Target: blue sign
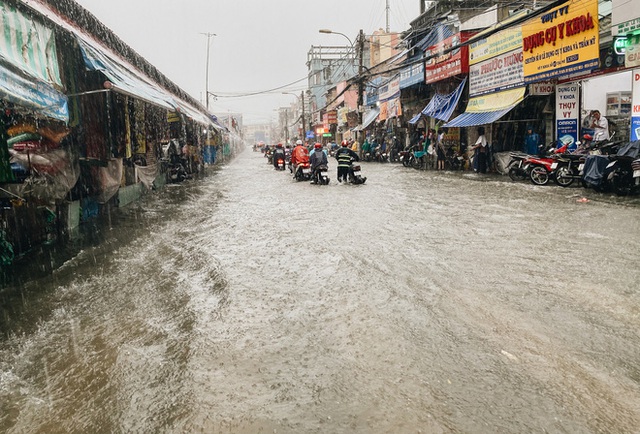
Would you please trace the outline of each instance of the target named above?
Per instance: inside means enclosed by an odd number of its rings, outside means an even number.
[[[306,133],[306,137],[307,139],[311,139],[315,137],[315,135],[313,131],[307,131]]]
[[[557,120],[557,126],[558,148],[569,143],[569,150],[575,150],[577,147],[576,141],[578,140],[578,123],[577,119],[566,119],[562,120]]]
[[[632,117],[631,122],[631,141],[635,141],[640,140],[640,117]]]

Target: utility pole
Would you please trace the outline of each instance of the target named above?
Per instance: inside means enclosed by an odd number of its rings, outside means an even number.
[[[388,34],[390,31],[390,0],[386,0],[386,33]]]
[[[205,86],[206,88],[205,95],[205,99],[207,111],[208,111],[209,107],[209,69],[210,47],[210,41],[211,37],[217,36],[216,34],[212,33],[201,33],[201,34],[206,36],[207,38],[207,44],[206,67],[206,82]]]
[[[302,109],[301,116],[302,130],[301,134],[302,136],[301,138],[303,142],[306,140],[305,118],[305,108],[304,91],[301,91],[301,104],[302,106],[301,111]]]
[[[357,106],[359,125],[362,125],[363,121],[363,105],[364,101],[363,97],[364,87],[364,79],[363,75],[364,69],[363,61],[364,51],[364,34],[362,29],[360,29],[358,37],[359,64],[358,75],[358,99]],[[364,142],[361,131],[360,143]]]

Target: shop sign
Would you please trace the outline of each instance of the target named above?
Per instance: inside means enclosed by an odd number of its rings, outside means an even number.
[[[640,18],[634,18],[634,19],[627,21],[616,26],[617,34],[621,35],[625,35],[631,33],[635,31],[640,30]]]
[[[631,130],[631,141],[640,140],[640,69],[634,69],[633,72],[632,101],[632,107]]]
[[[337,124],[337,112],[336,110],[332,110],[328,112],[327,111],[326,117],[327,115],[327,123],[330,124]]]
[[[579,99],[579,87],[577,83],[561,84],[556,87],[556,127],[557,139],[564,144],[568,143],[570,146],[578,140]]]
[[[612,0],[611,7],[611,31],[613,36],[622,35],[627,35],[635,31],[640,29],[640,11],[638,8],[637,0]]]
[[[347,115],[349,112],[349,108],[347,107],[343,107],[339,109],[338,110],[338,123],[339,125],[343,125],[347,124]]]
[[[524,60],[524,74],[525,82],[529,83],[569,74],[589,71],[599,66],[599,37],[598,0],[584,0],[580,2],[562,5],[524,24],[522,28]]]
[[[398,117],[402,115],[402,111],[400,98],[398,97],[393,99],[392,99],[387,102],[387,117],[389,118]]]
[[[435,45],[428,47],[425,51],[425,56],[435,56],[425,62],[425,81],[428,83],[434,83],[453,76],[468,72],[469,68],[468,58],[469,49],[467,45],[445,53],[445,51],[469,39],[472,33],[466,32],[462,32],[451,36],[439,42]]]
[[[540,96],[553,94],[555,91],[555,84],[551,82],[546,81],[542,82],[533,83],[529,85],[529,95],[535,95]]]
[[[626,44],[624,49],[625,61],[625,67],[640,67],[640,35],[634,35],[634,36],[626,38]]]
[[[402,89],[418,83],[424,82],[424,64],[421,62],[414,65],[409,66],[403,69],[400,73],[400,88]]]
[[[470,95],[472,96],[495,92],[520,86],[524,83],[523,67],[522,34],[521,27],[517,27],[499,32],[471,44],[469,50],[469,71]]]
[[[400,93],[400,78],[396,77],[388,82],[380,88],[379,93],[379,100],[384,101],[388,100],[396,96]]]
[[[385,102],[380,103],[379,109],[380,107],[380,112],[378,117],[379,121],[385,121],[388,117],[388,104],[385,100]]]

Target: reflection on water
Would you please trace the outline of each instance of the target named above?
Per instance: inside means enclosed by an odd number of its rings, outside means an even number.
[[[363,164],[366,186],[332,184],[325,187],[293,182],[286,174],[274,172],[258,153],[245,152],[233,164],[202,180],[168,188],[140,206],[112,216],[112,222],[51,274],[22,278],[3,301],[2,336],[0,343],[0,432],[227,432],[231,433],[478,432],[633,432],[640,424],[638,309],[637,289],[640,276],[637,265],[639,225],[637,203],[573,188],[537,187],[474,174],[420,172],[395,165]],[[591,202],[576,201],[586,194]]]

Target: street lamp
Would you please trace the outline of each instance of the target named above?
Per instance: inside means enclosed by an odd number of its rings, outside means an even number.
[[[333,31],[329,29],[319,29],[319,33],[328,34],[336,34],[340,35],[344,37],[348,40],[351,47],[353,47],[354,44],[353,43],[349,37],[342,33]]]
[[[305,132],[305,108],[304,95],[304,91],[301,91],[301,95],[299,98],[296,94],[288,92],[282,92],[282,94],[287,94],[295,96],[297,98],[301,105],[301,117],[302,131],[302,135],[301,139],[304,140],[306,135]]]
[[[207,112],[209,108],[209,63],[210,51],[210,41],[211,37],[217,36],[217,34],[211,33],[200,33],[203,35],[207,36],[207,42],[206,65],[206,93],[205,91],[206,104]]]

